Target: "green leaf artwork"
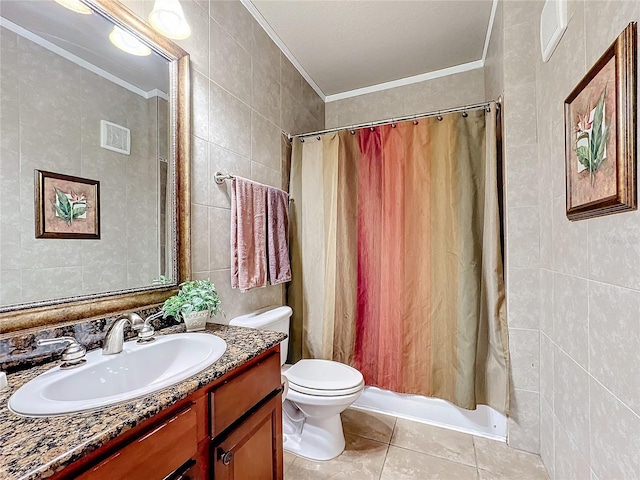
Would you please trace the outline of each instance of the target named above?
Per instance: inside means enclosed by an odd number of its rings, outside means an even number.
[[[580,166],[578,171],[587,170],[590,176],[591,184],[595,184],[596,174],[606,159],[606,146],[609,135],[609,131],[610,123],[606,121],[605,114],[605,107],[606,87],[602,92],[596,106],[593,110],[587,109],[587,113],[578,115],[579,120],[575,128],[576,137],[574,149]]]
[[[66,222],[70,226],[75,219],[82,218],[86,213],[88,208],[86,198],[84,194],[77,194],[74,192],[67,194],[55,187],[56,201],[51,202],[57,216]]]

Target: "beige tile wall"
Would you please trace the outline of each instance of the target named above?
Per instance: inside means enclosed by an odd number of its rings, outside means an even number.
[[[218,170],[242,176],[277,187],[282,185],[282,171],[280,163],[281,129],[291,133],[301,133],[324,128],[324,103],[239,1],[181,1],[192,30],[191,37],[178,43],[190,53],[193,80],[192,169],[192,266],[195,278],[210,278],[218,289],[226,317],[215,318],[216,322],[226,322],[232,317],[271,304],[282,304],[284,289],[280,286],[263,288],[241,293],[230,288],[230,199],[226,185],[219,186],[213,182],[213,173]],[[145,19],[153,6],[153,1],[125,0],[125,4]]]
[[[640,1],[569,0],[569,26],[549,63],[541,62],[538,31],[541,2],[504,1],[503,78],[487,76],[487,90],[500,87],[500,81],[504,81],[509,224],[508,229],[508,289],[510,332],[517,333],[512,348],[515,357],[532,362],[532,368],[516,359],[513,372],[518,403],[538,381],[539,420],[529,426],[510,424],[510,441],[517,447],[533,450],[539,441],[540,453],[552,479],[576,478],[640,478],[640,258],[640,211],[569,223],[565,214],[563,100],[628,22],[640,20]],[[539,345],[539,355],[519,351],[524,343]],[[527,414],[534,415],[534,400]]]
[[[1,80],[1,160],[0,201],[1,223],[0,227],[1,253],[0,304],[4,305],[116,290],[149,285],[159,274],[158,240],[157,177],[157,99],[148,100],[113,83],[4,28],[0,28]],[[97,240],[36,239],[34,213],[34,169],[100,180],[101,238]],[[131,155],[127,156],[100,148],[99,126],[101,118],[131,128]]]
[[[508,441],[511,446],[535,453],[539,452],[539,365],[540,335],[539,331],[540,305],[540,227],[541,215],[538,196],[538,149],[535,72],[537,45],[534,40],[537,21],[542,4],[538,2],[506,1],[499,5],[488,52],[485,88],[493,96],[503,93],[503,102],[506,217],[506,279],[511,366],[511,409],[508,421]]]
[[[484,76],[482,68],[470,71],[382,91],[326,103],[326,128],[346,126],[391,118],[428,112],[471,104],[484,102],[485,93],[484,88]]]

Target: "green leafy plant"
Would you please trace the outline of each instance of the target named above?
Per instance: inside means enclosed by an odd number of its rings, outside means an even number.
[[[160,275],[160,277],[152,280],[152,285],[166,285],[172,283],[172,279],[163,275]]]
[[[589,111],[584,115],[579,115],[579,121],[575,129],[576,134],[575,147],[578,162],[589,172],[592,185],[595,181],[595,175],[606,159],[605,151],[609,133],[610,124],[606,122],[604,116],[606,89],[604,89],[593,112],[593,121],[590,120],[591,112]],[[586,145],[582,142],[582,140],[586,140]]]
[[[76,219],[85,214],[87,210],[87,202],[84,194],[77,194],[73,191],[68,195],[55,187],[54,188],[56,196],[56,201],[51,202],[58,216],[69,225]]]
[[[179,293],[166,300],[162,308],[164,318],[171,316],[180,321],[180,316],[185,317],[191,313],[205,310],[209,310],[212,316],[222,312],[220,299],[214,285],[208,280],[195,280],[181,283]]]

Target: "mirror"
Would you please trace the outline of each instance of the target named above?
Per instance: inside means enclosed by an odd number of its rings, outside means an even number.
[[[0,13],[1,57],[0,108],[2,112],[0,135],[0,333],[54,323],[67,322],[160,303],[173,292],[178,284],[189,277],[189,56],[177,45],[152,30],[145,22],[115,0],[81,0],[86,12],[73,11],[54,1],[2,0]]]

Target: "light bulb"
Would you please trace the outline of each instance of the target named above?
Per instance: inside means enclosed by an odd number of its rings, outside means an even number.
[[[110,41],[117,47],[122,50],[133,55],[142,56],[146,56],[151,54],[151,49],[145,45],[139,40],[131,34],[116,26],[115,25],[113,30],[109,36]]]
[[[87,15],[92,14],[92,10],[86,5],[79,0],[55,0],[55,2],[70,10],[74,11],[74,12]]]
[[[187,22],[181,5],[179,0],[155,0],[153,11],[149,15],[149,22],[153,28],[166,37],[179,40],[188,38],[191,34],[191,30]]]

